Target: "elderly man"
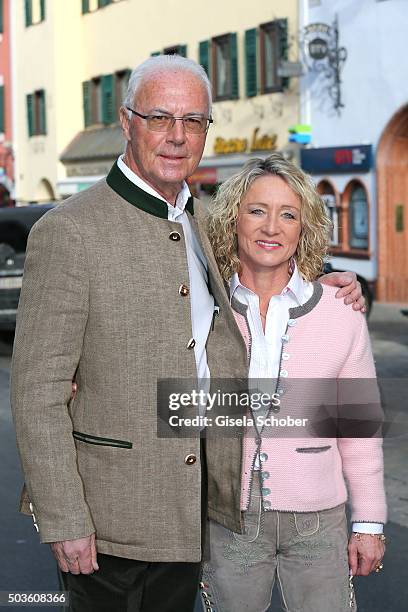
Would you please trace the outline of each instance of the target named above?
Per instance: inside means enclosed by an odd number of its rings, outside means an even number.
[[[210,374],[225,378],[244,378],[247,374],[246,350],[237,327],[203,227],[203,217],[184,180],[193,173],[201,158],[211,117],[211,89],[203,69],[194,62],[174,55],[151,58],[132,71],[121,119],[127,149],[104,180],[52,210],[35,225],[29,239],[12,366],[12,405],[26,484],[22,498],[22,511],[32,515],[42,541],[50,543],[71,596],[72,611],[192,611],[202,557],[201,526],[206,507],[201,501],[208,477],[209,514],[234,531],[240,530],[239,493],[240,489],[240,440],[208,441],[206,465],[199,439],[157,437],[156,385],[159,378],[208,379]],[[360,296],[353,280],[348,301]],[[76,396],[70,401],[72,379],[79,385]],[[214,326],[214,308],[219,315]]]

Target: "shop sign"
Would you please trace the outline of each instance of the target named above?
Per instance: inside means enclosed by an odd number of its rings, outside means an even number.
[[[258,135],[260,128],[255,128],[253,134],[250,149],[251,152],[257,151],[274,150],[277,148],[277,134],[269,135],[265,134],[259,137]]]
[[[322,60],[327,56],[329,49],[329,43],[331,36],[331,28],[328,24],[320,23],[313,23],[315,24],[310,24],[304,28],[304,36],[309,56],[314,60]]]
[[[254,129],[250,145],[247,138],[240,139],[238,138],[226,139],[219,137],[215,138],[214,149],[215,154],[226,154],[251,152],[275,150],[277,147],[277,134],[264,134],[259,136],[260,127]]]
[[[197,183],[210,184],[217,184],[217,169],[212,167],[199,167],[188,179],[189,184]]]
[[[329,173],[366,172],[372,168],[372,145],[361,145],[359,146],[353,146],[304,149],[301,150],[301,166],[305,171],[316,174]]]
[[[324,91],[326,91],[338,114],[344,106],[341,93],[341,72],[347,57],[347,51],[345,47],[340,46],[340,41],[338,19],[336,15],[332,24],[320,23],[313,23],[306,26],[301,33],[300,38],[300,48],[303,56],[303,60],[308,70],[314,72],[316,76],[315,87],[320,83],[325,84]]]
[[[216,137],[214,145],[214,152],[217,154],[222,154],[241,153],[246,152],[248,145],[247,139],[237,139],[239,138],[231,139],[225,139],[221,137]]]
[[[328,52],[328,45],[327,41],[319,37],[316,37],[309,42],[308,45],[309,54],[312,59],[318,60],[322,60],[327,56]]]

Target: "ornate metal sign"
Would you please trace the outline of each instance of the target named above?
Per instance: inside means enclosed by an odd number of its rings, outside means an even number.
[[[341,95],[341,81],[340,74],[347,57],[347,52],[345,47],[339,47],[339,38],[338,19],[336,15],[332,25],[321,23],[308,24],[304,29],[301,37],[301,41],[303,50],[304,61],[309,71],[317,73],[322,80],[326,85],[326,89],[336,111],[340,114],[340,109],[344,107]]]

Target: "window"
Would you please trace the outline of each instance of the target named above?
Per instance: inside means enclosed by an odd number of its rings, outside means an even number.
[[[201,41],[199,44],[199,61],[207,73],[212,84],[213,94],[215,101],[231,99],[236,99],[239,97],[238,76],[237,43],[237,37],[236,33],[231,33],[213,38],[211,41]]]
[[[26,27],[30,26],[35,25],[44,21],[46,16],[45,0],[24,0],[25,16],[25,23]]]
[[[118,112],[126,93],[129,76],[131,71],[127,69],[113,74],[103,75],[82,83],[83,95],[84,127],[87,127],[100,124],[109,125],[119,120]]]
[[[280,91],[287,85],[287,81],[278,76],[278,68],[279,64],[282,59],[287,59],[287,20],[278,20],[260,25],[260,48],[261,70],[261,93],[270,93]]]
[[[323,180],[317,185],[317,190],[326,206],[326,212],[330,218],[333,226],[332,233],[330,239],[330,244],[336,247],[340,246],[341,239],[340,232],[340,211],[335,190],[331,183],[327,180]]]
[[[366,192],[362,185],[356,182],[352,187],[350,195],[349,206],[349,245],[351,248],[366,249],[368,248],[368,206]]]
[[[177,46],[168,47],[163,50],[163,54],[168,55],[179,55],[183,57],[187,57],[187,46],[185,45],[175,45]]]
[[[29,137],[39,135],[46,135],[46,109],[45,90],[38,90],[33,93],[26,96],[28,131]]]
[[[287,19],[280,19],[260,25],[259,28],[252,28],[245,31],[245,62],[246,84],[246,95],[249,97],[255,96],[259,93],[263,94],[281,91],[288,87],[289,82],[288,78],[279,77],[278,72],[278,68],[281,61],[288,59],[288,24]]]
[[[162,51],[155,51],[151,53],[151,56],[157,56],[162,54],[167,55],[172,55],[176,54],[181,56],[183,57],[187,57],[187,45],[182,44],[184,45],[179,44],[164,48]]]
[[[126,95],[129,79],[131,73],[131,69],[124,69],[126,70],[118,71],[115,75],[115,115],[118,120],[119,114],[119,110],[121,106]]]
[[[82,6],[82,14],[91,13],[99,9],[101,9],[111,4],[122,1],[120,0],[81,0]]]
[[[331,221],[333,226],[331,235],[330,240],[330,244],[333,246],[339,246],[339,217],[338,210],[336,204],[336,199],[334,194],[323,194],[321,197],[324,202],[326,207],[326,211]]]

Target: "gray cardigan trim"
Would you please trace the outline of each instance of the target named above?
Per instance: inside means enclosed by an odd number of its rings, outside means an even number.
[[[313,283],[313,293],[309,300],[304,304],[300,306],[289,309],[289,315],[291,319],[295,319],[307,314],[312,311],[319,302],[322,296],[323,292],[323,288],[321,284],[317,281]]]
[[[231,306],[233,310],[234,310],[246,318],[248,307],[240,302],[235,296],[232,296],[231,301]]]
[[[298,318],[311,312],[314,308],[319,302],[322,296],[323,292],[323,288],[321,284],[317,281],[313,283],[313,293],[309,300],[304,304],[300,306],[289,309],[289,315],[291,319]],[[248,307],[240,302],[235,296],[232,296],[231,301],[231,306],[233,310],[234,310],[246,318],[247,311]]]

